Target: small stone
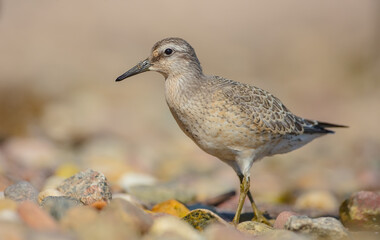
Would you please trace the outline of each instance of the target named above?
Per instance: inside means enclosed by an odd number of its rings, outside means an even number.
[[[75,231],[78,231],[86,226],[90,225],[93,221],[94,222],[99,215],[97,211],[94,209],[88,206],[79,206],[68,209],[65,215],[61,218],[60,222],[63,227],[63,228]]]
[[[47,197],[56,197],[63,196],[63,193],[62,193],[55,189],[47,189],[43,191],[41,191],[38,195],[38,202],[40,203]]]
[[[93,208],[86,206],[71,208],[61,220],[61,223],[64,228],[70,230],[75,233],[76,239],[84,239],[82,240],[91,239],[126,239],[130,240],[137,239],[138,234],[137,229],[134,228],[134,225],[130,225],[126,224],[124,220],[122,215],[115,211],[103,211],[99,212]]]
[[[0,211],[5,210],[16,210],[17,208],[17,204],[14,200],[8,199],[0,199]]]
[[[228,223],[214,213],[208,210],[204,209],[195,209],[189,213],[184,217],[182,219],[187,222],[191,225],[196,229],[200,231],[203,231],[204,229],[212,224],[219,223],[223,225],[227,225]]]
[[[252,239],[252,236],[246,235],[239,231],[235,228],[231,226],[222,225],[218,224],[214,224],[210,226],[204,231],[204,236],[209,240],[229,239],[233,239],[246,240]]]
[[[42,202],[41,203],[41,207],[53,217],[57,220],[59,221],[65,214],[69,209],[78,206],[82,204],[78,200],[67,197],[61,196],[50,196],[45,198],[44,198]]]
[[[181,218],[187,215],[190,211],[186,206],[176,200],[169,200],[158,204],[153,207],[151,211],[155,213],[166,213]]]
[[[14,137],[5,142],[3,148],[5,155],[10,159],[17,162],[26,168],[52,168],[56,165],[58,157],[58,152],[55,145],[50,142],[50,141],[42,139],[27,137]]]
[[[54,231],[58,230],[58,226],[55,220],[49,215],[41,209],[40,209],[38,205],[32,202],[28,201],[22,201],[18,206],[18,212],[21,219],[30,227],[36,230],[45,231]]]
[[[282,211],[277,217],[274,224],[274,228],[277,229],[284,229],[284,226],[288,220],[291,216],[297,216],[298,214],[294,212],[288,211]]]
[[[120,199],[113,199],[110,203],[100,214],[118,215],[123,221],[126,225],[133,226],[133,228],[138,230],[143,233],[148,231],[153,224],[153,220],[151,216],[142,209],[137,207],[133,204],[127,201]]]
[[[34,202],[37,203],[38,196],[38,192],[29,182],[23,181],[19,182],[7,187],[4,192],[4,196],[17,202],[28,201]]]
[[[46,179],[42,188],[42,191],[50,189],[55,189],[60,185],[62,184],[65,179],[61,177],[57,176],[51,176]]]
[[[57,187],[57,190],[61,192],[66,196],[76,199],[82,202],[83,204],[88,205],[101,200],[108,202],[112,199],[112,194],[108,182],[106,178],[102,173],[94,171],[90,169],[89,170],[83,171],[65,180],[61,185]]]
[[[318,239],[331,240],[344,239],[348,238],[348,232],[339,221],[334,218],[328,217],[324,217],[313,219],[306,216],[291,216],[284,226],[285,229],[288,230],[299,233],[308,234],[312,235]]]
[[[55,172],[55,176],[62,178],[68,178],[74,175],[79,172],[79,167],[72,163],[64,163],[63,165],[59,166]]]
[[[175,185],[167,184],[158,184],[151,186],[134,186],[130,187],[128,193],[136,197],[146,205],[155,204],[166,201],[172,199],[176,199],[181,202],[185,203],[193,201],[195,198],[195,194],[190,191],[185,191],[181,188],[176,187]]]
[[[135,197],[129,194],[123,193],[116,193],[115,195],[114,193],[112,197],[114,201],[116,199],[121,199],[125,201],[127,201],[139,208],[143,209],[144,208],[142,203]]]
[[[17,203],[14,201],[10,199],[0,199],[0,222],[6,221],[9,222],[17,222],[20,220],[17,211]]]
[[[20,222],[20,219],[18,214],[16,210],[4,209],[5,210],[0,210],[0,222]]]
[[[378,231],[380,231],[380,192],[361,191],[351,195],[351,197],[343,202],[340,208],[340,217],[343,225],[353,230]]]
[[[131,172],[129,173],[124,173],[120,178],[118,182],[118,183],[121,187],[123,189],[128,192],[131,187],[136,186],[151,186],[157,183],[157,180],[153,177],[149,175],[138,173]]]
[[[242,222],[237,225],[237,229],[242,232],[254,236],[258,236],[270,231],[273,231],[273,228],[263,223],[252,221],[244,221],[246,222]]]
[[[172,239],[195,240],[200,240],[204,239],[195,229],[190,226],[185,222],[179,219],[172,216],[164,216],[159,218],[155,221],[147,235],[147,239]]]
[[[337,212],[338,206],[339,208],[339,203],[336,198],[331,192],[323,190],[313,190],[315,191],[311,191],[304,193],[297,198],[295,204],[295,209],[302,210],[314,209],[317,210],[321,211],[325,213],[332,213]]]
[[[20,224],[15,222],[3,221],[1,221],[0,228],[0,239],[5,240],[23,240],[30,239],[32,238],[27,238],[27,228],[24,224]]]
[[[97,201],[93,203],[90,205],[90,206],[98,210],[101,210],[107,206],[107,202],[103,201]]]
[[[259,240],[315,240],[306,235],[295,233],[291,231],[285,230],[273,230],[275,231],[271,231],[267,232],[260,236]]]

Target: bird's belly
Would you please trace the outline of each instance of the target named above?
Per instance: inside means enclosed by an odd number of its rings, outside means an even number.
[[[185,134],[193,140],[201,149],[210,154],[221,159],[235,160],[240,151],[247,149],[253,149],[257,146],[259,146],[262,139],[258,136],[254,136],[255,134],[253,131],[243,126],[238,126],[231,122],[224,119],[208,117],[206,118],[193,112],[182,113],[178,111],[174,111],[171,108],[171,111],[178,124]]]

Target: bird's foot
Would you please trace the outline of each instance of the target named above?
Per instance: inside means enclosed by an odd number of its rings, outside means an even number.
[[[254,219],[253,217],[252,221],[263,223],[269,226],[270,226],[274,225],[270,222],[270,220],[265,217],[262,213],[257,213],[259,214],[255,214]]]

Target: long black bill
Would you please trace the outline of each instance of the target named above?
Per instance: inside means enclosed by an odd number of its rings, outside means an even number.
[[[145,59],[129,70],[117,78],[115,81],[120,81],[124,80],[124,79],[132,76],[141,73],[148,71],[149,71],[149,67],[151,66],[149,59]]]

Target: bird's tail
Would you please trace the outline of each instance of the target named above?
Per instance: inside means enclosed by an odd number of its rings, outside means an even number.
[[[348,126],[336,124],[329,123],[317,121],[307,120],[305,120],[305,122],[310,123],[312,124],[310,124],[304,125],[304,133],[314,134],[319,133],[321,134],[326,133],[334,133],[334,131],[328,129],[331,128],[347,128]]]

